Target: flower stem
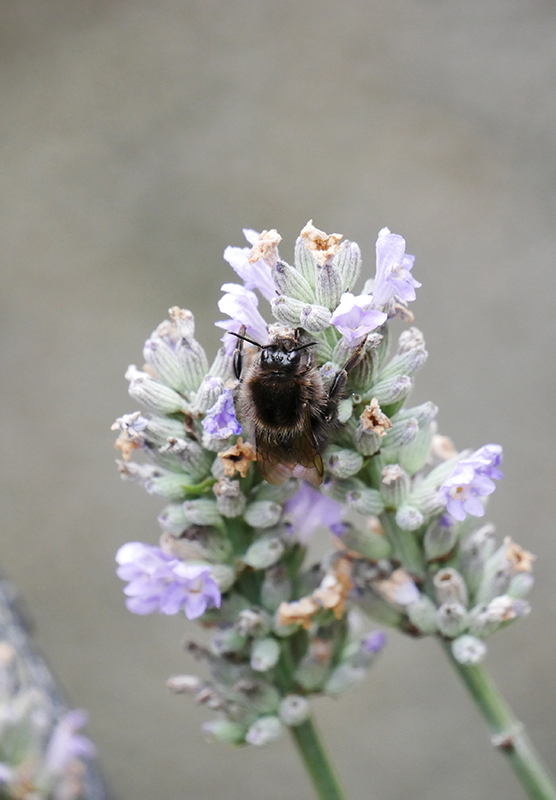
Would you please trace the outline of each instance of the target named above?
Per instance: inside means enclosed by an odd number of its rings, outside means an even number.
[[[493,735],[493,743],[505,754],[528,797],[532,800],[556,800],[556,784],[524,731],[523,726],[516,718],[490,676],[482,665],[465,666],[457,662],[453,657],[449,643],[444,643],[444,648],[450,661],[466,686]]]
[[[319,800],[346,800],[346,797],[340,789],[337,778],[321,742],[313,721],[309,719],[303,723],[289,729],[305,766],[311,778]]]

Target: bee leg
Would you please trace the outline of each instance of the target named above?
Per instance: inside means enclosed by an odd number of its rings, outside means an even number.
[[[243,348],[244,340],[237,338],[237,345],[234,351],[233,356],[232,364],[235,377],[239,380],[241,379],[242,368],[243,362]],[[240,334],[245,335],[245,326],[242,325],[239,332]]]
[[[346,386],[349,372],[357,365],[359,361],[366,342],[366,338],[353,352],[342,369],[337,372],[334,378],[331,386],[328,392],[328,403],[327,405],[325,418],[328,422],[335,416],[337,409],[337,405],[341,398]]]

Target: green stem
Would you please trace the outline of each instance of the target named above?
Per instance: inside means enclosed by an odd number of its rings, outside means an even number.
[[[443,645],[450,661],[463,681],[495,738],[493,741],[508,759],[527,796],[533,800],[556,800],[556,784],[515,716],[484,667],[480,665],[465,666],[454,660],[449,642]]]
[[[309,719],[303,723],[289,729],[305,766],[311,778],[319,800],[345,800],[345,796],[341,790],[336,776],[321,742],[313,721]]]

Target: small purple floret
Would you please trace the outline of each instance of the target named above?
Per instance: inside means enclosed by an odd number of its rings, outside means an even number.
[[[297,493],[285,503],[284,509],[291,524],[293,534],[297,537],[301,544],[306,544],[317,527],[322,526],[331,528],[337,526],[341,521],[343,510],[343,506],[333,499],[322,494],[304,481]]]
[[[363,641],[363,645],[368,652],[376,654],[382,650],[386,643],[386,634],[381,630],[377,630],[369,634]]]
[[[463,521],[467,514],[479,517],[484,515],[484,507],[480,498],[485,497],[493,493],[496,487],[492,479],[500,480],[503,472],[498,468],[502,459],[502,446],[490,444],[484,446],[468,457],[458,462],[452,473],[439,489],[439,499],[446,507],[449,514],[457,521]]]
[[[360,344],[370,332],[374,330],[386,321],[387,317],[386,313],[376,309],[373,297],[369,295],[354,296],[351,292],[346,292],[342,295],[340,303],[332,315],[331,322],[343,336],[345,341],[352,346]]]
[[[227,331],[239,332],[241,326],[245,326],[246,336],[264,345],[268,338],[267,324],[258,309],[258,299],[255,293],[238,284],[225,284],[220,288],[225,292],[218,304],[219,310],[232,318],[228,321],[219,321],[214,324]],[[232,353],[236,346],[237,340],[233,335],[225,335],[222,339],[227,352]]]
[[[397,297],[405,303],[414,300],[416,296],[415,289],[422,285],[414,279],[410,272],[414,264],[414,256],[405,254],[405,240],[400,235],[391,233],[388,228],[383,228],[379,233],[376,245],[377,264],[375,281],[373,287],[373,297],[376,307],[386,307],[393,298]]]
[[[211,436],[218,439],[225,439],[232,435],[239,435],[242,431],[242,427],[236,417],[233,398],[230,389],[224,389],[214,405],[207,411],[202,423],[204,430]]]
[[[122,580],[129,581],[123,592],[127,595],[126,605],[129,610],[135,613],[144,615],[156,611],[172,616],[185,607],[185,615],[191,620],[203,615],[209,606],[221,607],[221,594],[217,584],[210,575],[211,569],[205,565],[188,564],[164,553],[161,548],[138,542],[131,542],[122,546],[115,555],[118,565],[117,574]]]
[[[252,247],[238,247],[228,246],[225,250],[223,256],[239,277],[243,280],[246,289],[251,290],[256,289],[269,301],[276,296],[277,289],[272,277],[272,272],[270,267],[263,259],[259,259],[252,264],[249,260],[252,251]],[[244,234],[247,240],[253,245],[258,241],[259,235],[255,230],[244,229]]]
[[[45,765],[48,772],[54,775],[63,775],[72,761],[95,757],[96,750],[92,742],[86,737],[76,732],[87,723],[87,714],[82,710],[76,709],[65,714],[58,722],[50,738],[45,755]]]

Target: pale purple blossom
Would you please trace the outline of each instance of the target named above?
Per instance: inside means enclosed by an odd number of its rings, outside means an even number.
[[[382,650],[386,643],[386,634],[381,630],[376,630],[367,635],[363,641],[363,645],[368,652],[376,654]]]
[[[374,330],[386,321],[387,314],[377,309],[375,301],[371,295],[354,296],[351,292],[345,292],[341,298],[340,303],[332,315],[331,322],[343,336],[347,344],[355,346],[361,343],[370,332]]]
[[[258,309],[258,299],[255,293],[238,284],[224,284],[221,288],[225,293],[219,301],[218,306],[221,312],[230,316],[232,320],[226,321],[217,321],[215,325],[228,331],[239,332],[241,327],[245,326],[246,335],[255,341],[264,344],[268,338],[267,324]],[[237,339],[231,335],[225,335],[222,339],[227,353],[231,353],[237,345]]]
[[[412,277],[410,272],[414,264],[414,257],[405,253],[406,242],[401,235],[391,233],[388,228],[383,228],[379,233],[376,245],[376,254],[377,258],[376,275],[373,286],[373,298],[376,307],[386,307],[395,296],[405,303],[414,300],[416,296],[415,289],[422,285]]]
[[[246,289],[251,290],[256,289],[269,301],[277,295],[277,288],[272,277],[271,267],[261,258],[253,263],[249,261],[252,251],[251,247],[238,247],[228,246],[225,250],[223,256],[237,274],[243,281]],[[247,241],[254,245],[259,241],[259,235],[255,230],[244,229],[243,232]]]
[[[321,526],[330,527],[338,525],[341,521],[342,515],[344,510],[342,505],[333,499],[328,497],[312,487],[308,483],[303,482],[298,492],[285,503],[284,509],[291,526],[292,532],[302,544],[306,544],[317,527]]]
[[[202,422],[204,430],[212,437],[219,439],[225,439],[232,435],[239,435],[242,431],[242,427],[236,417],[232,392],[228,389],[224,389],[213,406],[209,408]]]
[[[490,444],[484,446],[466,458],[459,461],[451,474],[439,489],[439,499],[446,507],[449,514],[457,521],[463,521],[467,514],[479,517],[484,515],[484,507],[480,498],[488,496],[496,490],[493,479],[500,480],[503,476],[499,468],[502,458],[502,448],[498,445]]]
[[[88,717],[85,711],[77,709],[68,712],[58,722],[50,738],[45,755],[45,766],[49,773],[56,776],[63,775],[74,760],[80,760],[84,758],[90,758],[95,756],[96,750],[92,742],[86,737],[76,732],[85,725]]]
[[[129,581],[123,592],[127,595],[126,605],[129,610],[135,613],[144,615],[155,611],[169,615],[175,615],[184,607],[187,618],[191,620],[203,615],[209,606],[221,607],[221,594],[217,584],[211,576],[211,566],[200,564],[188,564],[163,552],[161,548],[138,542],[131,542],[122,546],[115,555],[118,565],[117,574],[122,580]]]

